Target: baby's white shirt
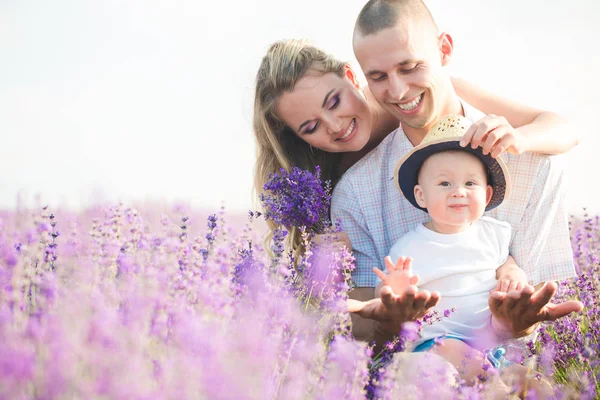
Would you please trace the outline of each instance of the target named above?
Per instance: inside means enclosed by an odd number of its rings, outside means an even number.
[[[504,264],[509,254],[509,246],[511,235],[511,228],[509,224],[489,217],[484,217],[473,222],[467,230],[454,234],[441,234],[433,231],[420,224],[397,241],[389,252],[394,263],[399,256],[408,256],[413,258],[413,273],[418,275],[420,279],[417,285],[420,289],[440,292],[441,298],[435,309],[442,317],[445,310],[455,308],[451,316],[431,325],[424,325],[420,337],[415,346],[427,340],[445,335],[449,335],[461,338],[474,347],[482,349],[490,347],[495,340],[490,330],[491,315],[488,305],[489,292],[497,285],[496,274],[497,268]]]

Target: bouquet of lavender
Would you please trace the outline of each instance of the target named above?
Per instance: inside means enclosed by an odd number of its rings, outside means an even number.
[[[292,232],[292,243],[295,248],[290,254],[292,258],[283,273],[286,278],[286,284],[307,309],[308,305],[334,308],[343,305],[342,310],[345,306],[345,296],[350,284],[350,272],[354,267],[352,257],[348,250],[342,251],[334,243],[341,229],[340,225],[332,226],[329,219],[329,211],[331,200],[331,186],[329,181],[322,182],[318,165],[313,172],[294,167],[289,172],[283,169],[277,173],[271,174],[260,197],[264,212],[264,218],[278,225],[273,234],[273,252],[276,256],[273,261],[272,269],[277,270],[283,248],[283,241],[287,234],[281,227],[290,230],[297,227],[297,232]],[[314,240],[316,235],[321,235],[320,239]]]
[[[287,229],[305,227],[310,233],[321,233],[327,225],[331,196],[331,181],[321,182],[320,169],[318,165],[314,173],[294,167],[288,172],[282,168],[279,173],[271,174],[268,181],[264,186],[265,191],[260,196],[266,220],[271,220],[277,224],[282,225]]]

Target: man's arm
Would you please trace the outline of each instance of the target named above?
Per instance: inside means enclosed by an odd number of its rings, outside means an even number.
[[[505,122],[498,125],[498,121],[489,121],[494,126],[488,126],[488,129],[479,129],[480,134],[476,135],[474,130],[470,133],[475,137],[474,144],[479,145],[486,133],[499,126],[503,132],[494,132],[495,135],[508,135],[504,149],[512,145],[518,154],[525,152],[535,152],[549,154],[559,154],[567,152],[579,143],[579,139],[566,118],[549,111],[539,110],[507,99],[485,90],[463,79],[457,78],[452,78],[453,85],[458,95],[476,108],[489,115],[501,116]]]
[[[564,174],[562,161],[561,157],[535,157],[532,162],[539,162],[532,192],[518,226],[514,226],[514,235],[511,241],[510,252],[516,262],[525,272],[529,280],[534,285],[548,281],[558,281],[576,276],[569,233],[568,218],[565,201]],[[523,162],[516,173],[526,174],[530,172],[523,168]]]
[[[570,278],[575,276],[565,203],[563,181],[563,170],[559,160],[553,157],[542,157],[540,161],[537,178],[529,201],[511,243],[510,253],[536,287],[527,284],[521,291],[510,291],[506,293],[495,291],[490,295],[489,304],[495,322],[493,327],[500,336],[509,337],[520,337],[532,333],[540,321],[551,321],[582,310],[583,304],[578,301],[569,301],[559,304],[549,302],[558,288],[554,281]]]
[[[368,233],[358,200],[354,193],[354,189],[349,181],[341,180],[335,188],[332,198],[332,220],[340,223],[349,240],[355,260],[355,268],[352,274],[353,283],[358,286],[349,292],[349,308],[352,320],[352,333],[356,339],[371,342],[375,339],[375,333],[377,325],[377,321],[371,318],[371,314],[363,310],[371,308],[374,300],[374,288],[367,286],[366,280],[362,279],[365,270],[369,271],[372,266],[377,265],[374,244]]]
[[[407,321],[412,321],[422,316],[439,301],[439,294],[425,291],[418,293],[417,287],[413,285],[400,294],[396,294],[387,286],[382,288],[380,297],[374,299],[374,287],[368,287],[368,283],[375,282],[374,275],[371,268],[380,266],[378,259],[375,245],[362,215],[361,209],[350,183],[342,180],[335,188],[332,200],[332,218],[341,222],[342,228],[347,234],[350,240],[355,258],[355,269],[352,274],[353,281],[359,287],[348,294],[352,300],[349,304],[349,311],[356,314],[362,318],[353,317],[353,333],[355,337],[373,340],[380,346],[400,332],[402,324]],[[365,319],[372,321],[368,323]]]
[[[355,258],[355,268],[352,274],[352,278],[355,285],[359,287],[374,287],[375,280],[372,271],[372,267],[380,265],[375,244],[368,228],[367,221],[365,220],[359,200],[355,194],[356,190],[351,183],[347,180],[342,179],[335,188],[332,197],[332,204],[331,208],[332,220],[340,223],[342,228],[350,242],[352,251]]]

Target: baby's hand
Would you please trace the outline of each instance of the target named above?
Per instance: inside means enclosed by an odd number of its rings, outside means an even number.
[[[391,259],[388,255],[385,259],[387,274],[375,267],[373,268],[373,272],[382,280],[383,284],[391,287],[394,293],[398,294],[402,292],[411,285],[416,285],[419,279],[417,275],[413,275],[412,270],[412,258],[403,256],[399,257],[394,266]]]
[[[512,270],[506,273],[499,277],[497,286],[493,290],[506,293],[513,290],[520,292],[522,289],[528,285],[528,281],[525,272],[520,269]]]

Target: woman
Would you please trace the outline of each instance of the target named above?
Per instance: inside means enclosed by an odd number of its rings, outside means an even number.
[[[342,174],[357,161],[380,143],[383,138],[398,127],[398,121],[379,106],[367,88],[361,88],[352,69],[344,63],[302,40],[286,40],[271,45],[257,72],[253,123],[258,151],[255,174],[255,191],[260,194],[270,174],[294,166],[308,170],[320,165],[322,178],[335,184]],[[558,130],[563,121],[559,116],[517,104],[486,92],[462,80],[454,79],[453,84],[459,97],[489,115],[473,125],[465,135],[464,144],[479,145],[497,157],[503,150],[518,153],[529,151],[551,154],[564,153],[579,143],[577,137]],[[299,233],[292,231],[288,237],[288,244],[296,250],[299,245]]]

